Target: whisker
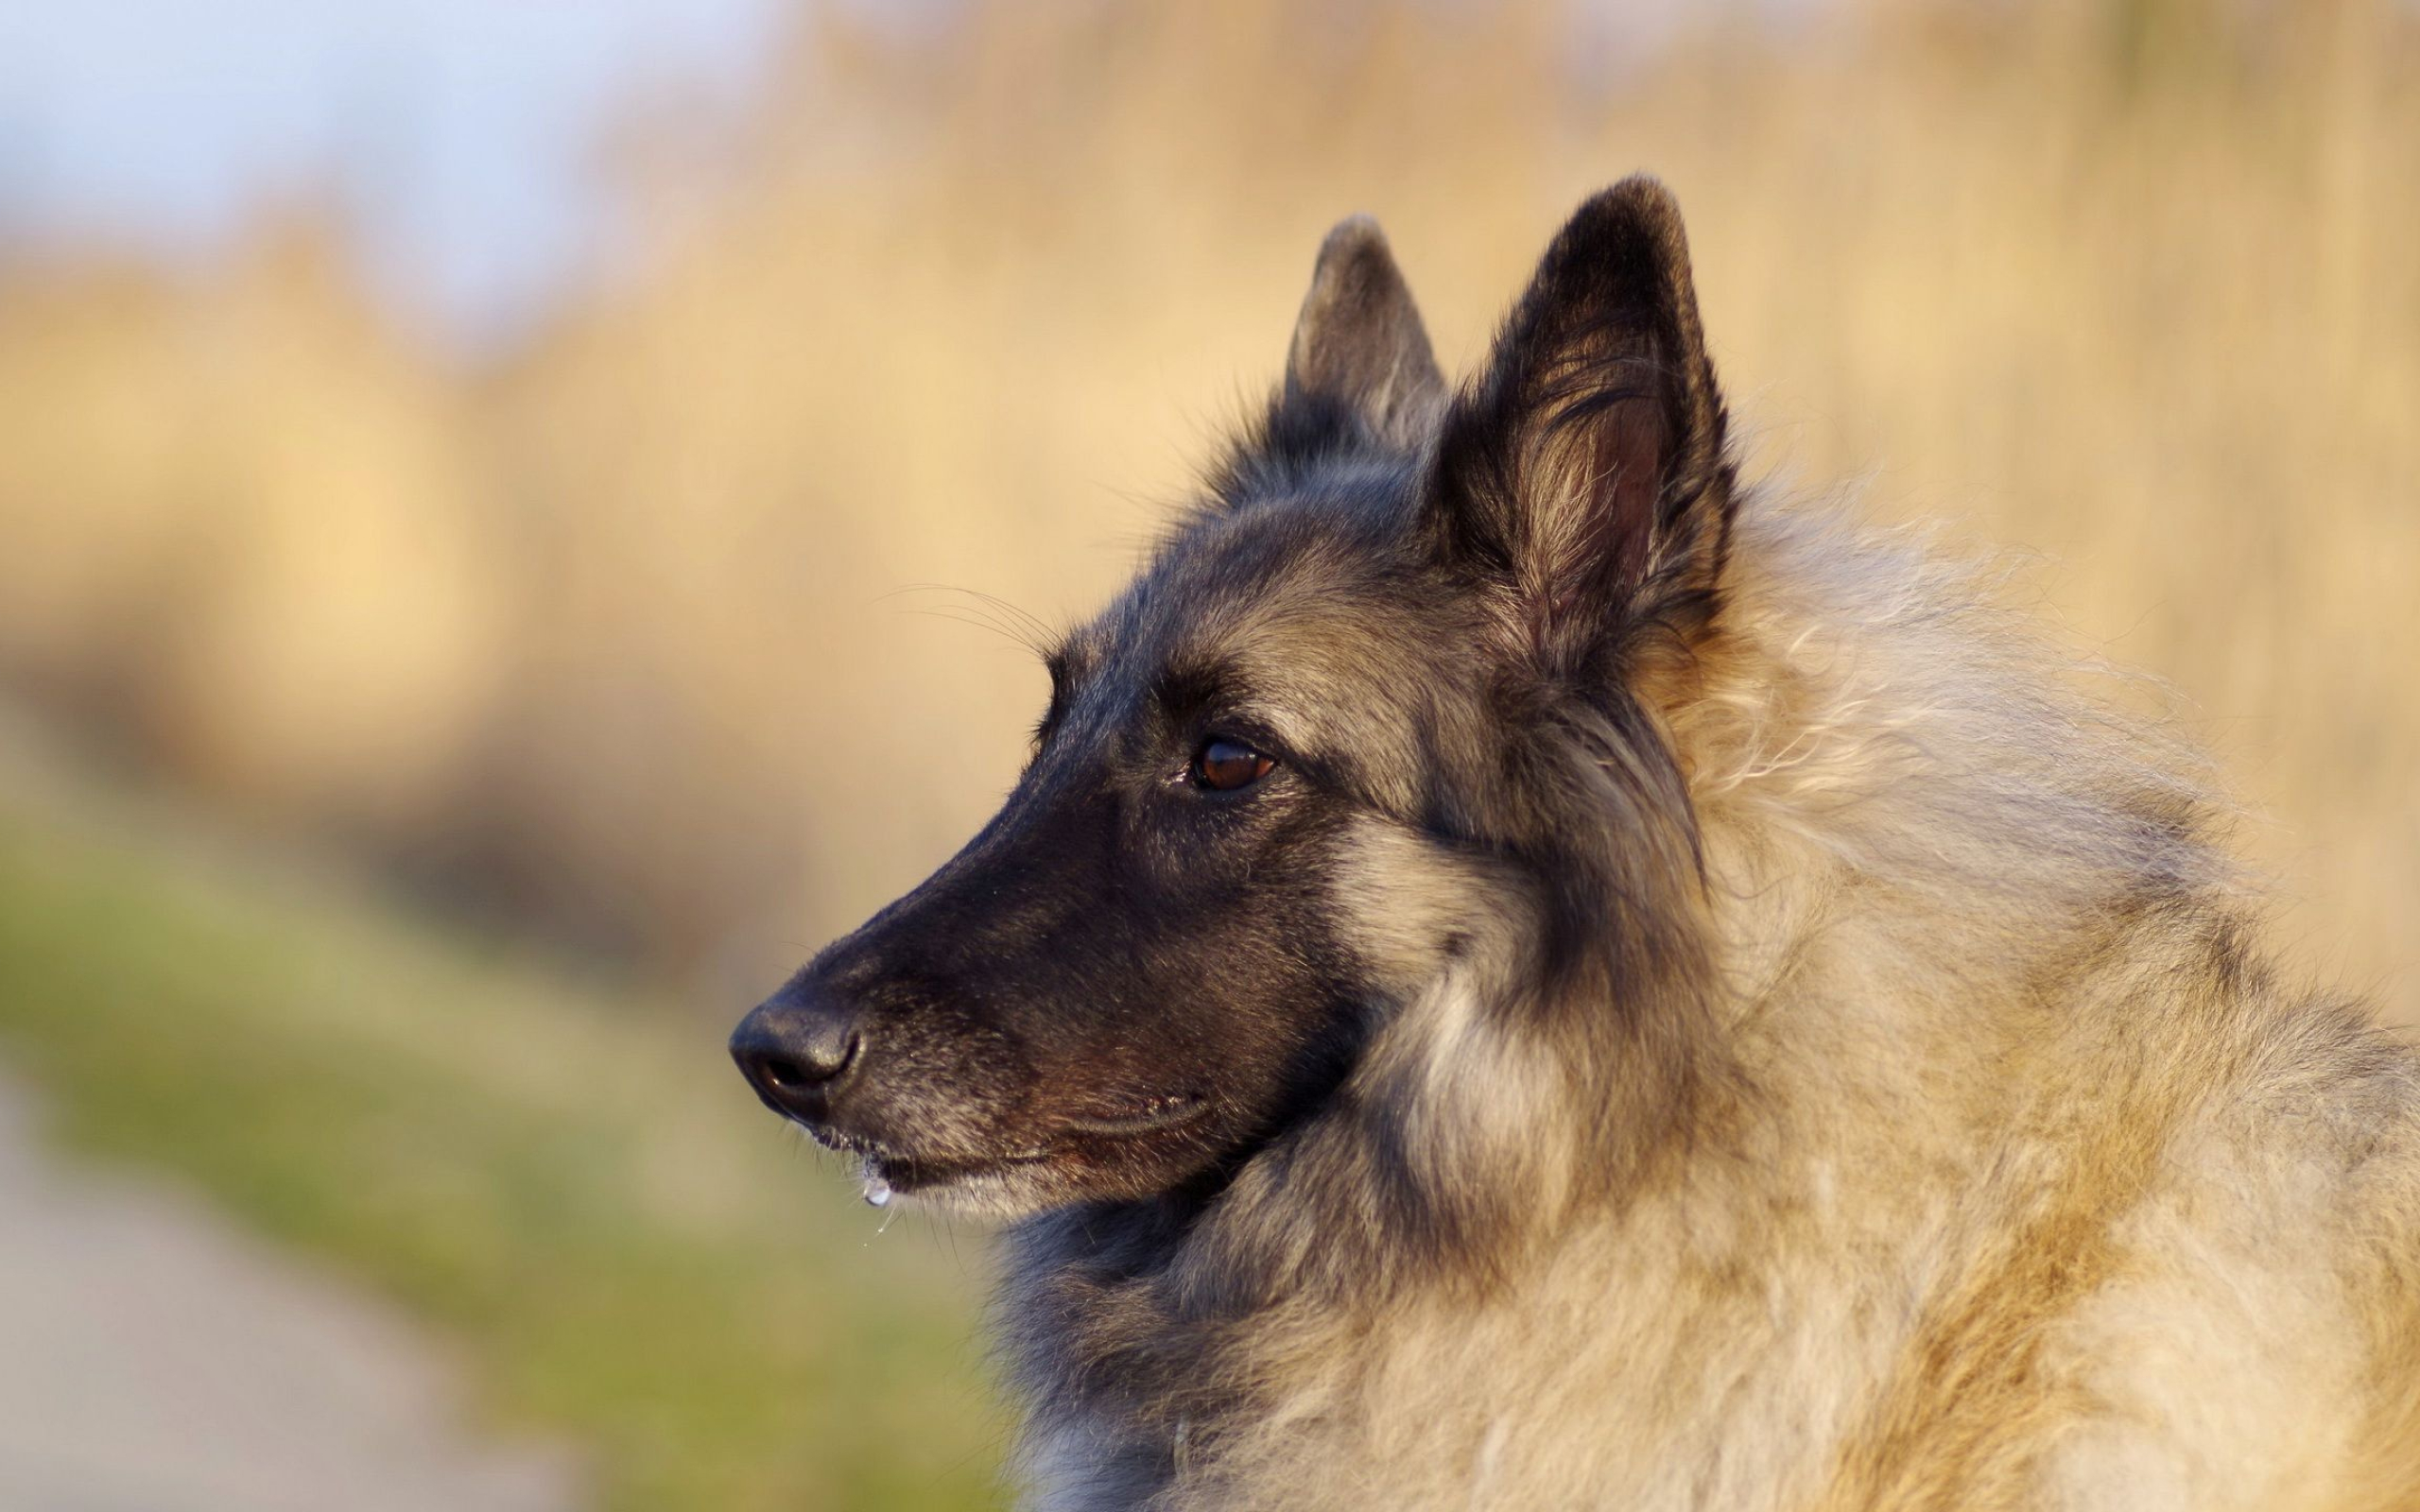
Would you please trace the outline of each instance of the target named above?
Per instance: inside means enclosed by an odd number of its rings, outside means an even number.
[[[1037,649],[1027,640],[1012,630],[991,620],[969,614],[942,610],[903,608],[898,612],[949,621],[991,632],[1029,653],[1039,655]]]
[[[1057,630],[1044,619],[997,595],[978,590],[944,583],[919,583],[907,585],[878,596],[872,602],[882,603],[919,593],[956,594],[967,602],[950,607],[973,616],[966,623],[978,624],[1020,644],[1039,658],[1046,656],[1059,638]],[[909,612],[939,613],[939,609],[908,609]]]

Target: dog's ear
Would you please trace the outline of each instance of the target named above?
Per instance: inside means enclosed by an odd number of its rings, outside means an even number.
[[[1423,502],[1426,525],[1446,560],[1508,588],[1512,631],[1542,664],[1564,671],[1646,618],[1689,630],[1711,615],[1733,511],[1734,473],[1724,451],[1725,413],[1702,335],[1678,204],[1658,180],[1635,176],[1586,201],[1560,232],[1500,334],[1488,366],[1445,415]]]
[[[1356,215],[1338,224],[1323,240],[1292,337],[1279,407],[1300,411],[1336,405],[1357,420],[1370,435],[1391,445],[1411,450],[1423,442],[1448,397],[1414,301],[1374,219]]]

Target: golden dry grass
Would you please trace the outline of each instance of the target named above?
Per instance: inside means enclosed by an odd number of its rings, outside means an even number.
[[[1689,213],[1709,330],[1761,461],[1809,488],[1858,475],[1878,511],[1955,518],[1959,535],[2039,551],[2044,600],[2083,648],[2164,674],[2258,811],[2251,849],[2310,902],[2292,917],[2313,962],[2420,1015],[2420,14],[2392,0],[2238,7],[2169,1],[1824,9],[1788,26],[1700,25],[1649,57],[1597,43],[1558,7],[974,4],[954,29],[908,39],[811,14],[783,99],[704,179],[677,153],[632,178],[651,255],[498,371],[455,371],[366,317],[339,261],[305,232],[268,230],[246,266],[181,284],[128,269],[19,270],[0,300],[0,658],[16,682],[117,730],[217,796],[349,833],[550,919],[733,985],[759,985],[946,854],[1009,780],[1041,679],[1010,640],[948,621],[982,606],[931,583],[989,592],[1052,620],[1084,610],[1124,574],[1214,430],[1270,378],[1320,232],[1349,210],[1381,216],[1453,362],[1469,362],[1559,216],[1586,191],[1639,166],[1666,175]]]

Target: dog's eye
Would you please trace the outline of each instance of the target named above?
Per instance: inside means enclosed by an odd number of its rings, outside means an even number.
[[[1194,758],[1189,776],[1200,787],[1219,791],[1232,791],[1247,787],[1268,774],[1275,765],[1272,759],[1238,742],[1230,739],[1214,738],[1205,742]]]

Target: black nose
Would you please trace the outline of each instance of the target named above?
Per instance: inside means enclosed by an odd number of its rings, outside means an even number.
[[[761,1098],[774,1110],[812,1125],[828,1118],[831,1099],[864,1057],[864,1035],[854,1008],[829,996],[793,985],[754,1008],[735,1031],[729,1046],[735,1063]]]

